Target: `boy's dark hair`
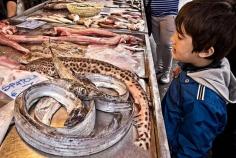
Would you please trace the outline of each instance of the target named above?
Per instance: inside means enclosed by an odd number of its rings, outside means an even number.
[[[210,47],[214,47],[214,54],[207,59],[219,60],[226,56],[236,45],[236,6],[228,1],[206,0],[193,0],[183,6],[176,18],[175,23],[176,21],[176,26],[177,32],[183,35],[183,27],[188,35],[192,37],[193,51],[198,52],[209,49]]]

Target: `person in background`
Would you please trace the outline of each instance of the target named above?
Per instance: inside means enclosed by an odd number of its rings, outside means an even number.
[[[25,8],[23,0],[17,0],[17,15],[21,15],[25,10]]]
[[[0,10],[1,8],[0,15],[0,20],[12,17],[16,15],[17,7],[17,5],[16,0],[0,0]]]
[[[178,11],[178,6],[179,0],[147,0],[145,1],[146,7],[146,13],[148,18],[151,14],[151,18],[146,22],[150,23],[149,32],[152,33],[154,40],[156,44],[156,53],[154,50],[153,55],[153,57],[155,66],[156,74],[161,74],[159,82],[164,84],[170,82],[170,72],[172,64],[171,47],[170,38],[175,31],[175,25],[174,21]]]
[[[174,59],[178,61],[181,69],[180,73],[173,79],[162,101],[162,111],[172,158],[183,158],[187,157],[196,158],[204,158],[208,156],[208,153],[216,136],[223,132],[227,121],[227,103],[236,103],[236,80],[230,70],[230,66],[228,61],[225,57],[236,47],[236,12],[232,4],[225,2],[217,2],[213,3],[208,0],[203,1],[193,0],[182,7],[177,16],[175,21],[177,30],[171,39],[172,43],[172,54]]]
[[[24,7],[25,10],[29,9],[44,2],[47,0],[29,0],[31,1],[26,0],[22,0]]]

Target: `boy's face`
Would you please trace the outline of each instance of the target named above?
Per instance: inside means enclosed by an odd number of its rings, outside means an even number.
[[[191,36],[187,35],[183,29],[183,35],[179,34],[177,31],[173,34],[171,38],[172,46],[172,55],[175,60],[185,63],[188,63],[193,64],[195,61],[197,57],[197,53],[192,52],[193,49],[192,40]]]

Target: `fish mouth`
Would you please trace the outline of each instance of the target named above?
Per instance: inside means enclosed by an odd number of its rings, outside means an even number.
[[[77,109],[73,109],[70,113],[69,116],[65,122],[64,125],[65,126],[68,128],[70,128],[75,127],[75,126],[83,121],[84,121],[85,118],[88,112],[89,111],[85,108],[75,108]]]

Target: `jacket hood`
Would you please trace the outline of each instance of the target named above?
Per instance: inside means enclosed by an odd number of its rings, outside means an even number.
[[[214,68],[200,71],[194,72],[188,72],[187,75],[197,82],[213,90],[220,95],[228,102],[232,103],[236,103],[236,79],[232,72],[230,70],[230,66],[228,60],[225,58],[224,57],[221,61],[220,67],[218,68]]]

